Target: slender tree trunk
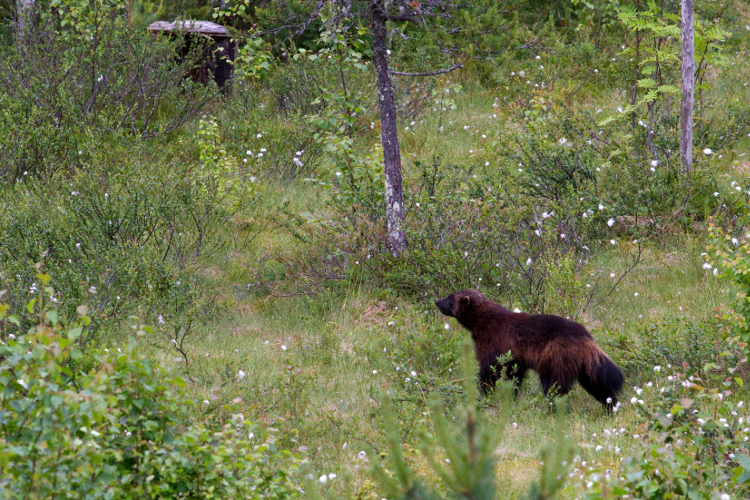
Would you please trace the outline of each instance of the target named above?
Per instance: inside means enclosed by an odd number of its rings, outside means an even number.
[[[28,17],[32,10],[34,6],[35,0],[16,0],[17,22],[17,33],[20,35],[25,29],[28,23]]]
[[[682,90],[681,113],[681,127],[680,144],[682,165],[686,174],[692,172],[693,128],[694,86],[695,65],[693,21],[693,0],[682,0]]]
[[[384,0],[372,0],[370,5],[372,14],[372,28],[374,53],[373,58],[376,74],[381,121],[381,139],[384,157],[387,231],[387,244],[389,249],[394,256],[399,256],[405,247],[405,236],[403,228],[403,197],[400,149],[397,131],[395,94],[388,71],[387,47],[386,42],[387,36]]]

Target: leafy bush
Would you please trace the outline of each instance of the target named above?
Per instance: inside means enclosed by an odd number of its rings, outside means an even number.
[[[731,396],[744,385],[740,373],[746,369],[735,353],[728,353],[721,364],[707,363],[694,375],[679,366],[654,366],[654,380],[636,389],[636,395],[630,401],[635,407],[636,415],[632,422],[618,432],[627,436],[622,448],[614,451],[622,457],[621,471],[612,477],[611,472],[597,469],[585,472],[580,478],[587,482],[583,498],[588,500],[618,498],[626,494],[636,498],[650,499],[673,498],[705,499],[732,498],[746,498],[750,492],[747,481],[750,476],[750,460],[748,416],[743,402]]]
[[[0,304],[0,384],[3,395],[0,434],[0,495],[4,498],[154,498],[289,498],[298,495],[295,472],[302,458],[277,447],[273,430],[263,430],[237,413],[224,423],[204,401],[205,412],[188,395],[185,382],[154,362],[139,355],[139,344],[154,333],[148,326],[138,325],[132,342],[123,351],[83,355],[77,344],[91,320],[79,306],[80,318],[66,324],[54,305],[55,291],[50,285],[50,275],[39,274],[40,291],[23,312],[13,314],[7,304]],[[19,325],[33,324],[28,330]]]
[[[691,373],[697,371],[708,362],[720,359],[722,353],[728,346],[715,320],[692,321],[687,319],[667,316],[656,323],[646,327],[639,328],[631,340],[622,339],[614,342],[614,349],[619,353],[618,362],[628,375],[637,376],[648,373],[653,366],[670,364],[677,365],[685,364],[686,370]]]
[[[47,271],[57,276],[59,299],[69,306],[61,306],[61,312],[69,317],[75,314],[73,304],[88,303],[96,324],[134,314],[155,323],[160,316],[168,319],[206,312],[205,276],[199,272],[199,262],[227,246],[236,250],[245,247],[262,226],[257,213],[263,186],[249,175],[253,172],[226,152],[216,122],[206,118],[197,134],[198,161],[181,157],[152,161],[150,149],[129,151],[132,162],[126,165],[118,158],[123,149],[115,149],[111,156],[103,154],[94,160],[102,164],[91,165],[69,178],[57,176],[46,182],[28,177],[1,190],[5,215],[0,221],[0,285],[9,290],[5,300],[18,310],[39,287],[34,264],[42,260]],[[97,329],[91,328],[88,335],[94,335]],[[91,339],[84,335],[83,344]]]
[[[34,20],[14,46],[0,48],[0,141],[0,182],[14,181],[28,175],[46,178],[58,171],[69,173],[81,166],[86,154],[106,137],[116,136],[119,141],[153,137],[167,133],[194,116],[213,95],[213,90],[184,79],[200,57],[201,46],[187,51],[182,37],[154,37],[141,25],[131,25],[125,3],[106,0],[94,0],[83,2],[66,2],[55,0],[48,4],[37,3]],[[180,51],[185,52],[184,57],[175,57]]]
[[[725,325],[726,333],[730,338],[740,342],[746,347],[750,341],[750,233],[742,234],[746,229],[746,223],[750,218],[747,211],[738,222],[736,234],[717,225],[709,224],[709,231],[711,241],[708,249],[711,255],[707,255],[707,261],[703,267],[710,269],[714,266],[714,274],[729,282],[735,292],[735,299],[731,306],[723,310],[720,319]]]

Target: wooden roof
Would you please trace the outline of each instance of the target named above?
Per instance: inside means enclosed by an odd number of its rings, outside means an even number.
[[[224,26],[208,21],[186,20],[188,21],[177,21],[173,22],[163,21],[157,21],[152,23],[147,27],[151,31],[172,31],[195,32],[211,36],[230,36],[229,32]]]

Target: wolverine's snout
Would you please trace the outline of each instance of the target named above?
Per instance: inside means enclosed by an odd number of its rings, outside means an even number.
[[[445,299],[435,300],[435,304],[442,314],[452,317],[453,313],[450,303],[449,298],[443,298]]]

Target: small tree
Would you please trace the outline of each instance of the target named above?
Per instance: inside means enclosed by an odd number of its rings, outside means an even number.
[[[478,54],[490,54],[500,49],[501,41],[499,36],[505,25],[500,16],[500,0],[482,0],[469,3],[457,3],[447,0],[318,0],[314,2],[280,2],[261,11],[265,18],[272,19],[270,28],[259,34],[279,36],[281,44],[290,38],[301,36],[314,22],[325,22],[329,29],[344,25],[348,27],[357,24],[367,26],[372,39],[373,57],[381,122],[381,140],[384,160],[387,233],[387,246],[394,256],[400,255],[406,245],[403,223],[404,219],[400,145],[397,130],[396,100],[391,75],[414,76],[431,76],[443,74],[463,67],[464,61]],[[412,59],[429,64],[442,58],[446,60],[441,69],[429,68],[421,72],[408,72],[394,71],[390,66],[390,47],[402,40],[414,53]]]

